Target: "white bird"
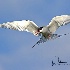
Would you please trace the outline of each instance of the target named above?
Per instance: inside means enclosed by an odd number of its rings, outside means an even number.
[[[70,15],[60,15],[62,16],[57,16],[53,18],[49,24],[50,25],[39,27],[32,21],[28,20],[17,21],[9,22],[1,24],[0,23],[0,27],[5,28],[7,28],[20,31],[25,31],[33,33],[35,36],[41,36],[40,40],[35,44],[32,48],[37,44],[44,42],[46,42],[48,40],[53,39],[59,37],[60,37],[60,35],[54,34],[56,30],[60,27],[64,25],[68,25],[66,24],[70,23]]]

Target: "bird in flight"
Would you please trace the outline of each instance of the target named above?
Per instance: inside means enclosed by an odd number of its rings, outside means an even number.
[[[70,15],[60,15],[62,16],[57,16],[53,18],[52,19],[50,23],[46,26],[38,27],[33,21],[27,20],[17,21],[9,22],[1,24],[0,25],[1,28],[6,28],[20,31],[25,31],[33,33],[35,36],[40,36],[40,39],[32,48],[37,44],[43,43],[47,41],[48,40],[57,38],[61,36],[62,35],[55,34],[55,31],[60,27],[64,25],[68,25],[66,24],[70,23]]]

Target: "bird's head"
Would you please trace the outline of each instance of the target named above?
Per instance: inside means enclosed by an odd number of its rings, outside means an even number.
[[[42,28],[44,27],[40,27],[36,30],[38,31],[35,31],[34,35],[36,36],[40,36],[40,35],[42,31]]]
[[[38,32],[42,32],[43,27],[39,27],[38,30]]]

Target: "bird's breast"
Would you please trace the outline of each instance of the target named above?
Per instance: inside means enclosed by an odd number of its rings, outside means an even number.
[[[51,34],[46,32],[41,34],[43,35],[41,36],[44,36],[47,40],[51,35]]]

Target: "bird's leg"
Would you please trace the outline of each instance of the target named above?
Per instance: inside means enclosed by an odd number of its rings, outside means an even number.
[[[48,38],[52,36],[50,35],[49,33]]]
[[[51,39],[52,34],[48,34],[47,38],[48,36],[48,40]]]

